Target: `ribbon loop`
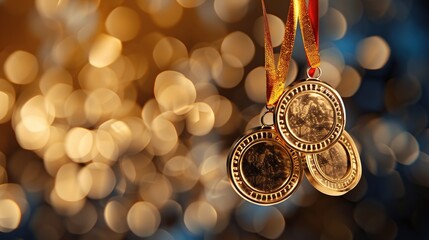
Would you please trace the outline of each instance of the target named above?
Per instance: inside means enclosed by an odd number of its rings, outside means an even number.
[[[318,25],[316,19],[319,15],[314,13],[318,11],[318,6],[313,2],[317,2],[317,0],[310,0],[310,7],[308,12],[305,1],[306,0],[291,0],[287,20],[286,20],[284,37],[281,46],[279,60],[276,69],[267,15],[264,0],[261,0],[264,21],[265,59],[265,64],[267,83],[267,106],[273,106],[283,92],[286,79],[293,50],[295,40],[297,25],[299,20],[304,47],[309,65],[313,68],[319,67],[320,63],[318,48]],[[313,20],[316,24],[311,24]]]

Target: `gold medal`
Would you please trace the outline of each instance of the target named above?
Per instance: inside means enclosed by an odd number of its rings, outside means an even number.
[[[314,153],[323,151],[335,144],[340,137],[344,129],[346,121],[345,110],[344,105],[340,96],[337,91],[327,84],[321,81],[317,78],[308,78],[307,80],[298,82],[284,91],[277,104],[275,112],[275,125],[282,138],[293,148],[304,153]]]
[[[272,205],[283,201],[288,198],[297,187],[301,180],[303,175],[301,161],[302,155],[298,152],[286,146],[273,127],[265,126],[258,128],[252,129],[244,136],[236,141],[228,156],[227,167],[228,174],[233,187],[238,194],[246,200],[253,203],[261,205]]]
[[[307,166],[305,170],[307,177],[313,186],[321,192],[328,195],[337,196],[345,194],[357,185],[362,175],[362,169],[359,154],[353,140],[345,130],[339,139],[331,148],[319,153],[307,154],[306,159]]]

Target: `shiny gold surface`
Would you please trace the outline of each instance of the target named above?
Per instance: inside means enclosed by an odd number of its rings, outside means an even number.
[[[316,189],[325,194],[336,196],[343,195],[355,187],[358,183],[362,174],[362,169],[359,154],[353,140],[348,133],[344,131],[338,142],[328,149],[320,153],[306,155],[306,162],[307,166],[306,171],[306,175],[310,182]]]
[[[301,157],[300,153],[287,147],[278,136],[276,131],[271,127],[251,129],[249,133],[238,140],[232,148],[228,157],[227,166],[229,177],[235,191],[246,200],[253,203],[261,205],[272,205],[283,201],[289,197],[295,190],[299,184],[302,177]]]
[[[337,141],[345,127],[345,109],[341,98],[335,90],[327,84],[315,79],[310,79],[296,84],[287,89],[281,97],[276,107],[275,114],[275,125],[281,136],[291,147],[304,153],[312,153],[324,151],[331,146]]]

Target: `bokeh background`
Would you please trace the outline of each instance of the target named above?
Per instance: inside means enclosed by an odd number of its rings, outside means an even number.
[[[233,141],[249,128],[257,126],[264,109],[265,87],[263,36],[260,0],[23,0],[0,0],[0,239],[277,239],[429,239],[429,139],[428,116],[429,109],[428,2],[412,0],[320,0],[320,49],[323,73],[322,79],[336,88],[343,97],[347,112],[347,130],[354,138],[359,149],[363,168],[363,177],[355,189],[341,197],[330,197],[317,192],[305,178],[295,193],[283,203],[266,208],[244,202],[233,190],[226,175],[226,157]],[[289,1],[266,0],[275,52],[282,40]],[[298,35],[287,83],[304,78],[307,66],[301,40]]]

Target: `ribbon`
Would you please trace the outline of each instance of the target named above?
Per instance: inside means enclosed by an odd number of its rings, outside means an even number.
[[[298,21],[299,20],[302,37],[307,58],[309,65],[314,69],[320,65],[320,59],[318,51],[317,35],[312,25],[305,1],[306,0],[291,0],[287,19],[285,27],[285,32],[280,51],[279,58],[276,69],[273,50],[264,0],[261,0],[262,6],[264,23],[265,57],[265,64],[267,84],[267,107],[272,107],[277,101],[284,89],[285,81],[288,71],[293,49]],[[314,11],[317,7],[312,3],[310,13]],[[314,2],[318,0],[310,0],[310,2]],[[314,19],[315,14],[312,15]]]

